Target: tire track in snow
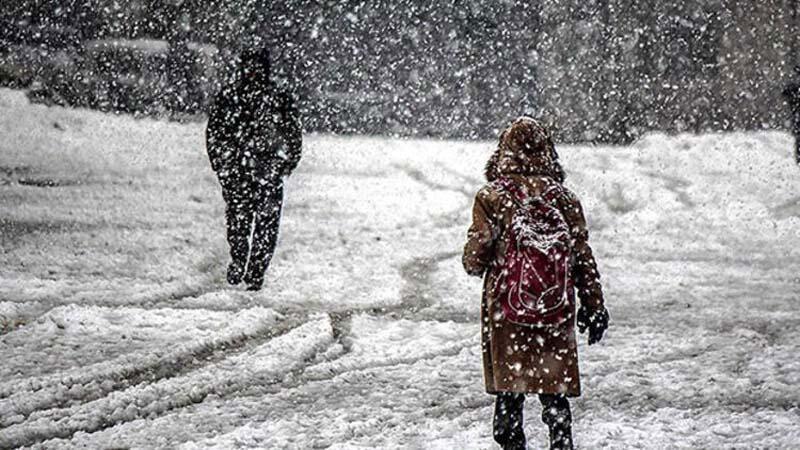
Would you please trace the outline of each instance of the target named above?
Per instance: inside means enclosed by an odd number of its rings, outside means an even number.
[[[435,313],[425,313],[424,310],[435,305],[435,292],[436,288],[431,281],[432,275],[438,264],[456,256],[457,252],[444,252],[433,255],[417,257],[401,266],[400,271],[404,284],[401,290],[401,300],[397,305],[376,307],[359,307],[338,311],[329,312],[332,319],[335,336],[339,339],[345,338],[349,332],[349,323],[353,316],[359,314],[366,314],[378,317],[388,317],[394,319],[407,319],[446,322],[450,321],[459,322],[472,320],[461,314],[452,314],[446,317],[442,317]]]
[[[679,177],[653,171],[644,172],[644,173],[654,178],[664,181],[664,187],[675,194],[679,202],[688,209],[695,208],[696,204],[685,190],[693,184],[689,180]]]
[[[131,307],[154,310],[167,308],[178,309],[203,309],[217,311],[238,311],[242,308],[224,307],[217,308],[211,307],[189,307],[179,304],[183,300],[198,297],[211,292],[207,289],[214,286],[213,280],[205,280],[194,286],[185,286],[175,289],[171,292],[160,293],[151,298],[137,302],[135,301],[125,304],[118,304],[90,299],[72,299],[68,297],[64,299],[8,299],[1,302],[12,306],[0,307],[0,335],[8,333],[19,327],[24,326],[36,320],[41,316],[56,308],[70,305],[108,307]]]
[[[800,197],[795,197],[791,199],[780,204],[770,208],[772,215],[778,219],[786,219],[793,216],[800,217]]]
[[[30,446],[43,441],[56,438],[68,439],[78,431],[90,433],[122,423],[140,418],[157,416],[169,411],[201,402],[210,395],[225,396],[247,389],[256,384],[265,385],[276,384],[311,361],[319,352],[327,348],[334,339],[330,320],[326,315],[303,324],[244,353],[230,357],[182,376],[160,380],[154,383],[114,392],[107,396],[88,403],[68,408],[49,410],[35,413],[24,423],[0,429],[0,447]]]
[[[445,318],[437,314],[426,314],[421,311],[435,305],[434,299],[437,288],[431,281],[433,272],[437,269],[438,264],[451,258],[458,256],[458,252],[453,251],[415,257],[401,266],[400,273],[404,284],[401,290],[401,301],[398,305],[383,307],[369,307],[355,308],[331,313],[335,327],[345,337],[347,333],[347,324],[354,314],[365,313],[377,316],[387,316],[393,318],[406,318],[420,320],[470,322],[476,318],[460,312],[450,312]],[[431,180],[421,170],[407,165],[393,164],[395,168],[405,173],[413,180],[434,190],[454,192],[461,194],[465,197],[465,207],[436,216],[437,226],[441,227],[458,225],[464,208],[468,207],[473,195],[466,187],[454,187]],[[437,164],[441,169],[460,178],[467,183],[478,183],[478,181],[452,170],[441,164]],[[337,328],[338,323],[343,326]]]
[[[245,351],[290,331],[303,323],[303,319],[299,317],[282,317],[276,314],[261,317],[253,316],[254,325],[248,329],[239,328],[210,341],[181,345],[164,353],[150,352],[144,355],[131,355],[90,366],[49,375],[0,384],[0,428],[22,423],[34,412],[59,408],[75,403],[87,403],[103,397],[115,391],[127,389],[142,384],[155,383],[163,379],[174,378]]]
[[[469,199],[475,194],[470,192],[464,187],[455,187],[445,184],[439,183],[430,179],[419,169],[407,165],[397,164],[393,164],[394,167],[406,174],[415,181],[424,185],[433,190],[455,192],[463,195]]]
[[[162,356],[149,354],[144,359],[133,358],[120,364],[118,360],[110,362],[98,371],[69,374],[60,373],[0,386],[0,428],[21,424],[38,411],[53,410],[77,401],[85,403],[97,400],[115,391],[180,376],[226,358],[290,331],[304,322],[304,316],[295,314],[287,317],[275,327],[268,327],[257,330],[253,333],[229,337],[218,341],[180,349]],[[370,315],[421,320],[469,322],[474,319],[455,315],[445,319],[435,314],[419,314],[419,311],[434,305],[430,277],[438,263],[456,256],[455,252],[445,252],[429,257],[419,257],[402,266],[401,271],[406,284],[402,291],[402,300],[398,305],[387,308],[358,308],[331,313],[333,339],[342,345],[343,351],[327,362],[340,358],[349,352],[348,337],[351,319],[354,314],[365,313]],[[378,366],[412,363],[420,358],[410,358],[385,363]],[[300,375],[304,371],[301,367],[293,375]]]
[[[250,348],[283,333],[292,333],[294,326],[304,327],[302,315],[296,314],[282,323],[280,330],[273,330],[246,338],[187,352],[177,357],[166,358],[146,364],[132,363],[126,369],[91,377],[90,382],[104,386],[90,397],[79,398],[78,390],[59,391],[55,386],[44,386],[31,401],[28,389],[28,404],[15,412],[29,415],[27,422],[11,425],[6,433],[0,428],[0,444],[5,443],[4,437],[8,432],[18,444],[26,445],[54,438],[68,438],[77,431],[91,432],[141,417],[156,415],[200,401],[211,391],[185,394],[190,401],[175,401],[166,408],[139,404],[135,391],[150,391],[165,383],[177,381],[184,376],[193,376],[192,371],[204,372],[214,365],[238,357],[230,355],[231,350]],[[327,360],[320,363],[309,356],[300,365],[285,372],[283,378],[291,381],[287,383],[277,379],[270,383],[276,391],[285,388],[340,375],[347,372],[414,363],[421,360],[456,354],[473,342],[460,342],[442,351],[427,352],[423,355],[355,365],[345,365],[324,375],[324,369],[304,375],[307,368],[332,363],[349,352],[348,337],[352,316],[358,312],[377,316],[442,321],[437,314],[421,314],[420,311],[433,306],[435,289],[430,281],[438,263],[457,256],[457,252],[442,252],[431,256],[422,256],[414,258],[399,269],[404,282],[400,304],[387,308],[355,308],[347,311],[331,313],[331,338],[343,348]],[[179,292],[164,294],[139,306],[151,309],[163,306],[180,307],[180,300],[205,294],[206,283]],[[454,191],[469,197],[465,189],[457,189],[431,182],[418,170],[406,170],[412,178],[435,189]],[[111,404],[118,406],[111,415],[103,414],[99,420],[89,421],[91,408],[99,403],[101,406]],[[239,395],[249,390],[249,385],[245,383],[240,389],[214,390],[215,395]],[[441,217],[446,223],[439,226],[455,224],[460,218],[460,214],[447,213]],[[77,399],[90,402],[62,409],[55,409]],[[135,392],[126,406],[125,393]],[[172,395],[180,395],[181,386],[176,386]],[[68,426],[77,414],[79,418],[74,426]],[[465,318],[454,314],[446,320]],[[53,429],[47,425],[60,424]]]
[[[442,310],[434,311],[423,311],[436,305],[435,299],[439,287],[432,282],[434,272],[438,270],[438,264],[451,258],[457,257],[461,252],[453,251],[421,256],[412,259],[401,267],[401,275],[404,281],[404,285],[401,292],[402,301],[397,307],[389,309],[387,315],[418,320],[449,321],[459,323],[469,323],[478,320],[478,316],[467,312]],[[459,208],[437,215],[434,219],[434,224],[439,228],[454,227],[460,225],[465,211],[469,211],[474,194],[469,187],[475,187],[481,185],[482,181],[458,172],[441,163],[436,163],[439,169],[463,181],[463,186],[455,187],[432,180],[419,169],[406,165],[394,164],[395,168],[404,172],[413,180],[424,185],[433,190],[453,192],[463,195],[464,201]]]
[[[337,406],[341,398],[369,397],[373,391],[386,389],[398,397],[402,397],[403,380],[385,374],[409,369],[422,363],[421,367],[430,367],[438,365],[425,363],[437,361],[441,364],[477,345],[474,339],[460,339],[444,347],[411,356],[384,356],[365,361],[359,357],[343,362],[325,363],[307,368],[302,378],[271,387],[267,392],[260,392],[259,402],[276,405],[277,412],[285,410],[287,404],[291,403],[292,415],[319,420],[330,414],[336,417]],[[279,414],[260,415],[255,421],[236,424],[230,423],[222,433],[209,438],[196,440],[190,438],[177,448],[228,448],[238,444],[246,446],[284,448],[288,443],[270,441],[270,428],[285,418]],[[481,408],[489,404],[489,398],[480,397],[475,401],[465,401],[461,395],[439,403],[426,405],[425,411],[412,415],[411,422],[427,422],[432,418],[461,416],[469,410]],[[308,448],[326,448],[347,443],[352,436],[342,441],[330,435],[330,428],[322,425],[320,432],[328,435],[328,439],[307,444]],[[365,425],[359,437],[374,436],[387,431],[384,413],[376,412],[377,417],[383,415],[379,424]],[[360,418],[354,416],[345,402],[343,414],[359,423]],[[319,395],[327,400],[322,404],[316,399]],[[372,442],[370,448],[382,447],[378,443]],[[254,441],[246,441],[247,437],[254,437]]]
[[[386,307],[375,307],[355,308],[329,313],[331,317],[334,338],[342,347],[342,352],[336,356],[337,360],[351,351],[349,336],[351,329],[353,316],[357,314],[367,314],[372,316],[399,319],[404,318],[421,320],[420,311],[435,305],[431,293],[433,289],[431,278],[432,272],[439,263],[457,255],[451,252],[443,252],[430,257],[426,256],[414,258],[409,262],[403,265],[400,270],[404,283],[401,293],[401,301],[397,305]],[[434,314],[422,320],[443,321]]]
[[[469,186],[472,188],[482,185],[485,181],[465,174],[457,171],[453,169],[442,162],[438,162],[434,164],[441,170],[453,176],[461,179],[465,184],[465,186]],[[465,188],[465,195],[470,199],[474,194]]]
[[[342,363],[336,360],[322,362],[304,369],[302,374],[295,380],[279,386],[281,389],[296,388],[306,383],[330,380],[348,373],[404,365],[412,365],[418,362],[443,357],[450,357],[458,355],[463,350],[476,344],[473,339],[466,339],[451,344],[441,349],[426,351],[421,354],[407,357],[390,357],[373,361],[349,363]]]
[[[457,256],[457,252],[443,252],[428,256],[417,257],[402,266],[400,272],[405,284],[401,290],[401,301],[396,307],[392,308],[388,315],[409,318],[417,318],[419,312],[435,304],[434,298],[437,288],[431,281],[433,273],[437,270],[437,264]]]

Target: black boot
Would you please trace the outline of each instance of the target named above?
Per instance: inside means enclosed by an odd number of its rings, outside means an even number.
[[[246,290],[249,291],[258,291],[262,289],[263,284],[263,280],[256,280],[258,281],[253,281],[249,282],[247,287]]]
[[[525,450],[527,447],[523,427],[523,409],[525,397],[524,394],[514,393],[499,393],[496,398],[494,421],[494,430],[493,432],[495,441],[499,443],[504,450]]]
[[[562,427],[557,426],[553,427],[550,427],[550,450],[573,450],[571,430],[571,426]]]
[[[571,427],[571,412],[569,403],[566,397],[562,395],[541,394],[539,397],[542,404],[542,421],[549,427],[550,445],[550,450],[573,450],[573,445]]]
[[[247,290],[250,291],[257,291],[261,289],[264,281],[264,277],[263,272],[259,272],[258,270],[248,270],[244,277],[244,282],[248,285]]]

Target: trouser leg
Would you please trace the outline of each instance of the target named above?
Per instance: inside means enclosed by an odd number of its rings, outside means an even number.
[[[549,427],[550,443],[551,450],[569,450],[573,449],[571,426],[571,412],[568,399],[564,395],[546,394],[540,394],[539,396],[542,406],[542,421]]]
[[[493,427],[494,440],[505,450],[517,450],[526,448],[526,441],[523,428],[523,410],[525,397],[524,394],[514,393],[499,393],[496,397]]]
[[[227,240],[229,245],[230,251],[231,262],[228,269],[228,282],[232,284],[238,284],[242,279],[250,250],[250,238],[254,214],[252,203],[248,197],[239,192],[226,192],[224,197],[226,201],[226,211],[225,211],[227,230]]]
[[[254,217],[254,225],[252,245],[246,281],[254,289],[260,288],[263,283],[264,275],[268,268],[275,251],[278,238],[283,199],[283,187],[282,180],[278,179],[275,183],[268,184],[261,187]]]
[[[795,130],[795,156],[796,162],[799,166],[800,164],[800,128],[799,128]]]

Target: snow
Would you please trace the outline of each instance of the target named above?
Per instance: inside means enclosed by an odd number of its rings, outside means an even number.
[[[300,170],[289,180],[279,248],[262,292],[253,293],[224,285],[226,250],[220,192],[204,154],[202,125],[168,123],[28,104],[21,92],[0,91],[0,299],[0,447],[115,448],[494,448],[491,435],[492,398],[483,392],[478,323],[480,280],[465,276],[459,261],[474,193],[482,183],[482,168],[494,143],[308,135]],[[800,362],[799,277],[795,266],[800,257],[800,181],[789,134],[766,132],[702,135],[650,135],[627,147],[560,146],[569,186],[582,198],[611,313],[611,327],[601,345],[580,347],[583,396],[572,402],[578,448],[793,448],[800,439]],[[526,432],[533,449],[546,439],[535,398],[526,405]]]
[[[130,308],[79,307],[72,305],[55,308],[32,323],[5,337],[4,344],[14,348],[17,354],[9,357],[2,377],[7,380],[0,385],[0,408],[8,418],[0,419],[0,426],[19,422],[20,415],[76,400],[81,401],[104,396],[114,389],[127,386],[133,379],[157,370],[176,370],[211,349],[225,349],[273,328],[278,320],[274,312],[260,308],[245,309],[239,313],[164,309],[152,311]]]

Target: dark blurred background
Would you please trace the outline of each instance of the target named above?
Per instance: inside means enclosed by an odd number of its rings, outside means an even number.
[[[649,129],[667,132],[786,128],[789,114],[780,93],[798,62],[798,0],[745,0],[667,1],[643,0],[446,1],[378,0],[368,1],[168,0],[19,0],[0,3],[0,85],[25,88],[33,101],[185,120],[200,120],[214,93],[233,76],[238,51],[250,45],[271,46],[279,76],[298,80],[294,87],[302,101],[304,124],[308,131],[470,138],[490,138],[511,118],[523,112],[544,116],[556,126],[561,141],[629,142]]]

